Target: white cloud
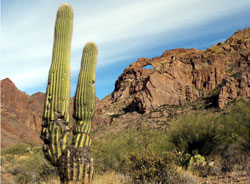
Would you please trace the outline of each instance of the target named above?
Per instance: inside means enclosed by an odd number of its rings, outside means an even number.
[[[48,67],[39,67],[41,68],[37,68],[30,70],[25,71],[27,72],[23,72],[21,71],[16,73],[10,76],[11,80],[12,80],[16,83],[14,84],[18,84],[18,86],[22,86],[22,88],[30,88],[31,86],[36,87],[43,83],[47,82],[48,72],[49,71]]]
[[[168,32],[169,33],[189,27],[211,20],[215,19],[220,16],[225,16],[250,4],[247,0],[236,1],[234,0],[209,1],[193,0],[188,1],[184,0],[177,0],[173,1],[165,0],[130,0],[126,1],[110,0],[103,1],[99,0],[93,1],[80,1],[68,0],[74,10],[74,27],[72,43],[72,48],[71,69],[76,72],[80,64],[82,49],[87,41],[95,41],[99,47],[99,66],[103,66],[132,57],[136,48],[142,45],[149,38],[160,33]],[[2,13],[2,62],[3,71],[0,78],[10,77],[19,88],[24,90],[29,86],[35,86],[46,79],[51,60],[54,34],[54,26],[56,13],[58,6],[64,1],[54,1],[39,0],[30,2],[29,4],[22,1],[13,1],[17,4],[12,4],[10,0],[5,4],[9,8]],[[169,41],[171,41],[171,36],[169,36]]]

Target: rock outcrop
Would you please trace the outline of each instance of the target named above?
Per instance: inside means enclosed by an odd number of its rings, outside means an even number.
[[[218,105],[220,108],[224,108],[227,103],[232,100],[244,97],[249,97],[250,95],[250,75],[249,73],[245,73],[241,74],[237,73],[239,75],[237,78],[231,77],[229,77],[225,78],[223,85],[219,93],[218,100]]]
[[[41,116],[42,111],[43,107],[44,95],[43,93],[37,93],[31,96],[30,96],[16,88],[15,84],[9,79],[7,78],[1,81],[1,107],[2,111],[10,113],[16,120],[21,122],[28,127],[34,130],[40,130],[42,121]]]
[[[156,109],[161,105],[165,104],[174,105],[179,105],[183,106],[190,102],[194,101],[209,94],[213,90],[217,87],[223,85],[226,79],[228,82],[228,77],[233,76],[237,73],[244,71],[248,73],[247,75],[242,76],[242,82],[234,82],[230,80],[232,85],[223,86],[219,96],[217,104],[222,109],[229,99],[232,99],[249,96],[249,77],[250,55],[250,28],[244,29],[246,30],[236,32],[233,36],[224,42],[222,42],[206,50],[188,49],[177,49],[165,51],[160,57],[156,57],[152,59],[146,58],[140,58],[134,63],[127,67],[116,82],[114,91],[112,94],[112,102],[123,101],[127,106],[127,111],[136,111],[140,113],[148,113],[152,110]],[[152,65],[154,69],[145,69],[144,66]]]
[[[42,93],[37,93],[31,96],[30,96],[23,92],[17,89],[13,82],[7,78],[1,81],[1,143],[2,149],[18,143],[23,142],[34,144],[38,145],[42,143],[39,136],[40,134],[39,129],[40,131],[42,121],[41,116],[43,106],[44,96]]]

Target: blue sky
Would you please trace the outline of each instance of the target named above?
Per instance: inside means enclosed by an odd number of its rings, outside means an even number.
[[[152,0],[38,0],[1,0],[1,79],[8,77],[14,82],[19,89],[30,95],[38,91],[42,92],[46,91],[48,73],[51,61],[54,36],[54,28],[56,13],[58,8],[61,4],[66,2],[72,5],[74,12],[74,21],[71,56],[71,96],[74,96],[80,66],[82,50],[85,44],[89,41],[93,41],[97,43],[99,49],[96,85],[96,95],[101,99],[113,91],[115,82],[124,69],[132,62],[134,62],[140,57],[151,57],[160,56],[166,49],[183,48],[192,48],[205,49],[217,43],[225,40],[239,29],[243,29],[250,26],[250,0]]]

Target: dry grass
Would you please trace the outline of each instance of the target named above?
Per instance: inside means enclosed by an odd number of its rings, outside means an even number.
[[[129,177],[119,173],[117,173],[113,171],[114,172],[106,172],[102,174],[95,175],[93,179],[92,184],[132,184],[132,181]],[[57,176],[53,177],[47,178],[47,180],[42,182],[41,184],[48,184],[46,183],[53,184],[61,184],[60,181],[59,177],[55,177]]]
[[[61,184],[60,179],[59,177],[55,176],[54,177],[52,176],[47,178],[46,177],[46,181],[42,181],[41,184],[49,184],[47,183],[52,184]]]
[[[94,176],[93,183],[91,184],[131,184],[132,182],[131,178],[127,176],[126,176],[123,174],[117,173],[113,171],[114,172],[106,172],[100,175],[98,175]]]

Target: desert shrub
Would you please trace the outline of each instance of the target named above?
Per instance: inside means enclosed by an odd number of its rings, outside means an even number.
[[[26,156],[26,157],[18,159],[12,163],[11,167],[9,168],[9,172],[13,175],[14,175],[18,183],[38,183],[42,181],[47,179],[50,175],[56,175],[56,170],[51,166],[49,164],[44,158],[34,154],[30,154]]]
[[[127,168],[127,172],[130,173],[130,174],[133,179],[134,183],[169,183],[167,184],[176,183],[196,183],[194,179],[191,177],[182,173],[181,172],[178,168],[179,167],[175,164],[179,162],[178,154],[177,156],[174,152],[167,152],[163,155],[162,155],[158,153],[146,150],[144,150],[140,153],[131,153],[129,159],[129,164]]]
[[[2,157],[5,160],[3,164],[6,169],[6,173],[13,175],[17,183],[42,183],[40,182],[45,181],[50,177],[56,175],[57,175],[57,171],[55,169],[45,158],[42,151],[41,147],[33,147],[20,144],[22,145],[15,145],[12,147],[4,151]],[[8,159],[11,157],[13,159]]]
[[[193,157],[197,154],[207,157],[208,156],[220,156],[222,161],[221,168],[218,165],[214,168],[209,166],[209,163],[203,163],[196,161],[194,163],[189,169],[199,173],[198,175],[204,176],[208,173],[214,173],[215,170],[232,171],[236,169],[241,170],[247,170],[246,158],[249,157],[250,147],[250,103],[249,99],[243,99],[232,103],[223,111],[215,114],[209,113],[195,113],[179,119],[175,122],[172,125],[169,132],[169,140],[175,147],[178,150],[185,153],[189,153]]]
[[[167,135],[163,132],[159,131],[147,130],[138,130],[140,131],[132,130],[128,130],[117,135],[113,136],[108,136],[100,140],[94,140],[92,147],[92,153],[94,158],[95,164],[95,170],[98,172],[104,172],[108,170],[114,170],[118,172],[122,172],[126,166],[130,152],[134,152],[139,153],[144,149],[153,150],[158,153],[162,154],[170,148],[169,144],[167,141]]]
[[[212,153],[219,151],[220,153],[227,152],[231,149],[231,153],[240,150],[245,152],[250,150],[250,100],[241,100],[234,103],[232,107],[226,109],[224,113],[211,114],[206,114],[201,112],[189,115],[185,117],[181,118],[174,122],[169,132],[169,141],[179,150],[188,153],[192,154],[193,150],[198,150],[199,154],[208,156]]]
[[[220,117],[218,117],[217,121],[219,125],[219,143],[217,146],[216,152],[220,154],[223,160],[222,166],[224,171],[245,170],[249,167],[247,167],[248,163],[246,161],[250,154],[250,103],[249,99],[242,99],[232,103]]]
[[[112,170],[121,171],[124,167],[126,160],[127,154],[129,150],[140,149],[138,144],[136,143],[135,138],[127,134],[115,138],[113,137],[107,137],[102,140],[98,141],[96,139],[93,143],[92,148],[92,153],[94,158],[95,164],[95,170],[98,172],[104,172],[108,170]]]
[[[234,104],[232,108],[227,112],[222,115],[219,119],[220,125],[222,126],[220,134],[221,134],[221,141],[220,150],[235,150],[242,151],[247,152],[245,151],[250,151],[250,101],[248,100],[244,100],[242,99]]]
[[[17,144],[7,149],[2,152],[2,155],[8,155],[6,154],[13,155],[23,155],[27,153],[27,148],[30,147],[26,144],[20,143],[22,144]]]
[[[170,129],[169,133],[169,140],[178,150],[186,153],[193,154],[193,152],[197,150],[199,154],[204,155],[209,155],[214,149],[218,145],[218,141],[217,139],[219,135],[219,133],[217,127],[218,126],[216,122],[213,117],[209,116],[207,118],[204,114],[200,114],[196,113],[198,114],[192,114],[182,119],[177,120]]]

